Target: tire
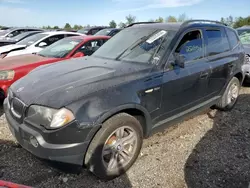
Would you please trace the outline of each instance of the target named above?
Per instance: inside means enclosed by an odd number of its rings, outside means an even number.
[[[238,99],[240,89],[241,85],[240,87],[240,82],[238,78],[234,77],[233,77],[227,86],[226,90],[225,90],[223,95],[222,96],[220,100],[216,106],[216,108],[222,111],[228,111],[232,110],[236,103]],[[235,99],[230,102],[228,100],[230,93],[230,89],[232,89],[232,87],[236,87],[237,89],[237,97]]]
[[[143,138],[143,132],[142,127],[139,122],[136,118],[128,114],[124,113],[119,114],[115,115],[103,123],[102,127],[96,134],[90,144],[85,157],[84,163],[88,169],[90,171],[94,174],[101,179],[110,180],[121,175],[127,171],[133,164],[136,160],[140,152],[142,146]],[[133,143],[135,143],[133,149],[131,150],[131,146],[129,146],[130,150],[134,152],[128,156],[129,160],[125,163],[125,159],[119,154],[116,161],[118,161],[116,167],[112,169],[109,169],[111,165],[111,160],[108,161],[105,157],[110,155],[113,156],[113,151],[123,153],[117,149],[121,145],[116,145],[123,139],[118,139],[117,130],[121,130],[124,129],[124,133],[119,135],[129,134],[125,137],[119,136],[119,138],[130,138],[129,137],[131,134],[135,140]],[[112,153],[105,156],[103,156],[105,152],[104,148],[110,148],[106,150],[107,152],[111,148]],[[123,149],[128,145],[121,144]],[[126,154],[129,150],[126,147]],[[124,160],[123,163],[119,160]]]

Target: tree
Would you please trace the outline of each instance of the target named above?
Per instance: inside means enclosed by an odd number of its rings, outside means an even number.
[[[68,23],[66,23],[64,27],[64,29],[67,29],[65,30],[70,29],[71,29],[71,25]]]
[[[170,17],[167,17],[166,22],[177,22],[177,21],[176,17],[172,16],[168,16]]]
[[[225,23],[226,23],[224,18],[222,17],[220,21],[220,22]]]
[[[116,22],[113,20],[109,23],[109,26],[112,28],[116,28],[117,26]]]
[[[147,22],[155,22],[155,20],[153,19],[151,19]]]
[[[74,30],[79,30],[83,28],[81,25],[79,25],[75,24],[73,27]]]
[[[161,17],[160,17],[156,19],[155,22],[159,22],[163,23],[164,21],[165,20]]]
[[[126,24],[122,22],[119,23],[119,28],[123,28],[126,27]]]
[[[58,26],[54,26],[53,29],[59,29],[59,27]]]
[[[127,25],[129,25],[135,22],[136,21],[136,17],[130,14],[127,16],[126,15]]]
[[[190,17],[189,19],[185,13],[184,13],[180,15],[179,14],[178,20],[177,18],[178,22],[184,22],[188,20],[190,20]]]
[[[250,25],[250,16],[249,16],[245,18],[241,17],[235,19],[235,22],[233,26],[235,28],[241,27],[246,25]]]

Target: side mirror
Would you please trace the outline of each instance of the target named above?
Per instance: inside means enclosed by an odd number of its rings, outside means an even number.
[[[11,33],[8,35],[6,36],[10,38],[14,36],[12,33]]]
[[[174,55],[174,59],[175,60],[171,61],[171,65],[173,66],[177,66],[181,68],[184,68],[185,66],[185,56],[181,54],[175,53]]]
[[[82,52],[78,52],[71,57],[76,58],[77,58],[85,56],[86,55]]]
[[[179,54],[175,56],[176,58],[175,62],[177,66],[178,65],[180,68],[184,68],[185,66],[185,56],[181,54]]]
[[[38,46],[40,47],[44,47],[48,45],[46,44],[48,43],[42,42],[41,43],[40,42]]]

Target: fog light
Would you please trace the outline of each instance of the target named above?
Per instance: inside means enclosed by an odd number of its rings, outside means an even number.
[[[38,146],[38,142],[35,137],[31,136],[30,138],[30,142],[33,146],[37,148]]]

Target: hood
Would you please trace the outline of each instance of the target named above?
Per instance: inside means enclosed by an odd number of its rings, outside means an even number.
[[[250,56],[250,44],[245,44],[244,46],[243,44],[246,54],[249,54]]]
[[[29,54],[36,53],[42,50],[42,48],[36,47],[29,47],[27,48],[15,51],[13,51],[9,53],[8,53],[6,57],[8,57],[20,55]]]
[[[23,45],[11,44],[13,45],[8,45],[1,47],[0,48],[0,54],[4,53],[8,53],[14,50],[24,49],[26,46],[27,45]]]
[[[41,66],[34,70],[24,77],[20,79],[11,86],[11,89],[15,94],[19,98],[27,105],[38,104],[55,108],[60,108],[80,99],[81,98],[94,92],[112,87],[119,84],[130,81],[146,76],[151,69],[153,65],[138,63],[133,63],[110,60],[102,59],[89,56],[90,57],[78,58],[64,61],[48,65]]]
[[[31,64],[38,62],[45,61],[55,59],[57,58],[51,58],[39,56],[39,55],[30,54],[28,55],[23,55],[11,57],[2,59],[0,62],[0,70],[12,70],[18,67],[26,65]]]

